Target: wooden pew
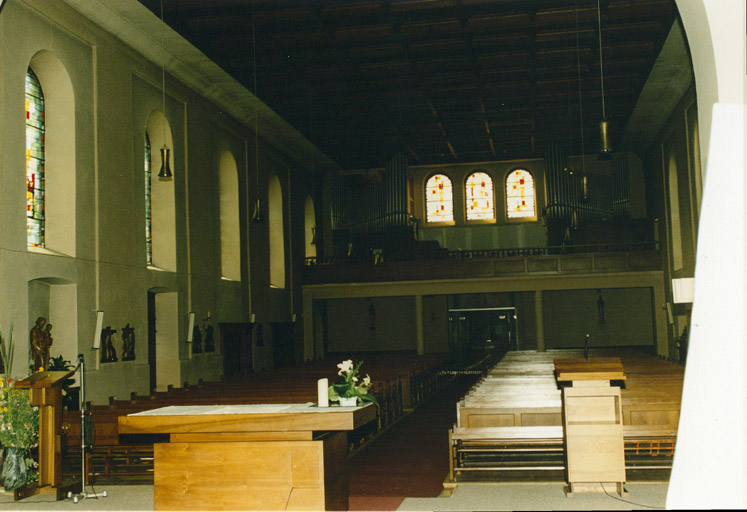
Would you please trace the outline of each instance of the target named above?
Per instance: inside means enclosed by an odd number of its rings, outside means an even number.
[[[553,360],[560,357],[583,357],[583,351],[575,350],[563,351],[553,350],[542,353],[532,352],[510,352],[475,385],[457,405],[457,422],[449,433],[451,456],[449,480],[453,482],[458,474],[478,471],[500,473],[531,470],[564,470],[563,453],[562,398],[560,387],[555,379]],[[683,367],[628,349],[611,351],[621,359],[627,378],[621,391],[626,459],[629,469],[665,469],[670,467],[678,426],[683,377]],[[544,462],[525,455],[539,452],[548,456]],[[610,351],[592,350],[592,357],[608,357]]]

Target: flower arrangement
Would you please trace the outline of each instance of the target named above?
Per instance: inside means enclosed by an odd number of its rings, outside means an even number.
[[[370,402],[378,405],[378,403],[373,395],[369,391],[372,385],[370,376],[367,374],[364,378],[359,378],[359,371],[363,361],[355,365],[352,360],[346,360],[337,365],[339,369],[338,374],[341,379],[329,386],[328,393],[330,401],[340,401],[340,398],[357,398],[364,402]]]
[[[16,388],[11,377],[12,363],[14,346],[11,328],[11,333],[7,348],[5,340],[0,331],[0,357],[4,371],[0,376],[0,442],[5,452],[2,474],[2,483],[6,490],[12,490],[34,481],[38,478],[37,463],[28,456],[28,451],[38,445],[38,408],[30,405],[29,390]]]

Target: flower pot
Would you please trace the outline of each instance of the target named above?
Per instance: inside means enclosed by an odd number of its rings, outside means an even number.
[[[15,447],[5,447],[5,456],[3,462],[1,480],[6,491],[12,491],[26,484],[28,476],[28,469],[25,462],[25,450]]]
[[[356,406],[357,404],[357,397],[353,396],[355,397],[350,397],[348,398],[344,397],[340,397],[339,399],[341,407],[342,406]]]

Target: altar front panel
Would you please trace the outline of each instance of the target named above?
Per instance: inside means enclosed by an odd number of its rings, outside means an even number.
[[[348,486],[345,468],[346,448],[346,433],[336,432],[311,441],[215,442],[162,443],[154,445],[154,510],[347,510]]]

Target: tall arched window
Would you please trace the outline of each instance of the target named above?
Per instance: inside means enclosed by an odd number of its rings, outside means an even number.
[[[453,197],[452,182],[446,175],[440,174],[434,174],[427,180],[425,189],[426,195],[425,201],[426,205],[426,222],[432,223],[447,222],[454,222],[453,205]]]
[[[176,224],[174,182],[155,178],[158,173],[154,171],[162,165],[160,151],[153,152],[152,148],[161,148],[165,143],[169,148],[174,148],[172,133],[168,121],[162,112],[155,110],[149,115],[146,125],[146,153],[150,152],[150,158],[145,157],[146,179],[150,185],[145,186],[144,192],[146,220],[146,252],[147,264],[162,270],[176,271]],[[174,150],[169,152],[170,168],[174,169]]]
[[[241,280],[240,252],[239,195],[238,172],[236,162],[232,154],[226,150],[221,156],[219,163],[219,192],[221,251],[221,274],[224,279],[237,281]]]
[[[273,176],[270,180],[268,190],[268,207],[269,239],[270,261],[270,286],[274,288],[285,288],[285,248],[284,227],[283,200],[281,184],[277,176]]]
[[[152,254],[152,224],[151,201],[151,148],[150,139],[147,130],[145,134],[144,161],[145,195],[145,227],[146,249],[146,261],[148,265],[153,265]]]
[[[306,258],[313,258],[317,256],[316,243],[316,225],[314,201],[313,201],[312,197],[307,197],[305,202],[304,215],[305,251]]]
[[[26,74],[25,89],[26,145],[27,209],[27,245],[34,247],[45,247],[45,210],[44,206],[45,196],[45,118],[44,95],[39,80],[33,70],[29,67]]]
[[[506,177],[506,210],[508,219],[516,219],[537,220],[536,205],[536,194],[533,176],[527,171],[523,169],[515,169]]]
[[[76,186],[78,171],[76,152],[76,100],[72,82],[64,65],[52,52],[44,50],[34,54],[28,65],[25,82],[27,209],[27,246],[29,250],[42,248],[63,255],[74,256],[76,252]]]
[[[495,220],[493,180],[487,173],[480,171],[476,171],[468,176],[465,183],[466,213],[467,220]]]

